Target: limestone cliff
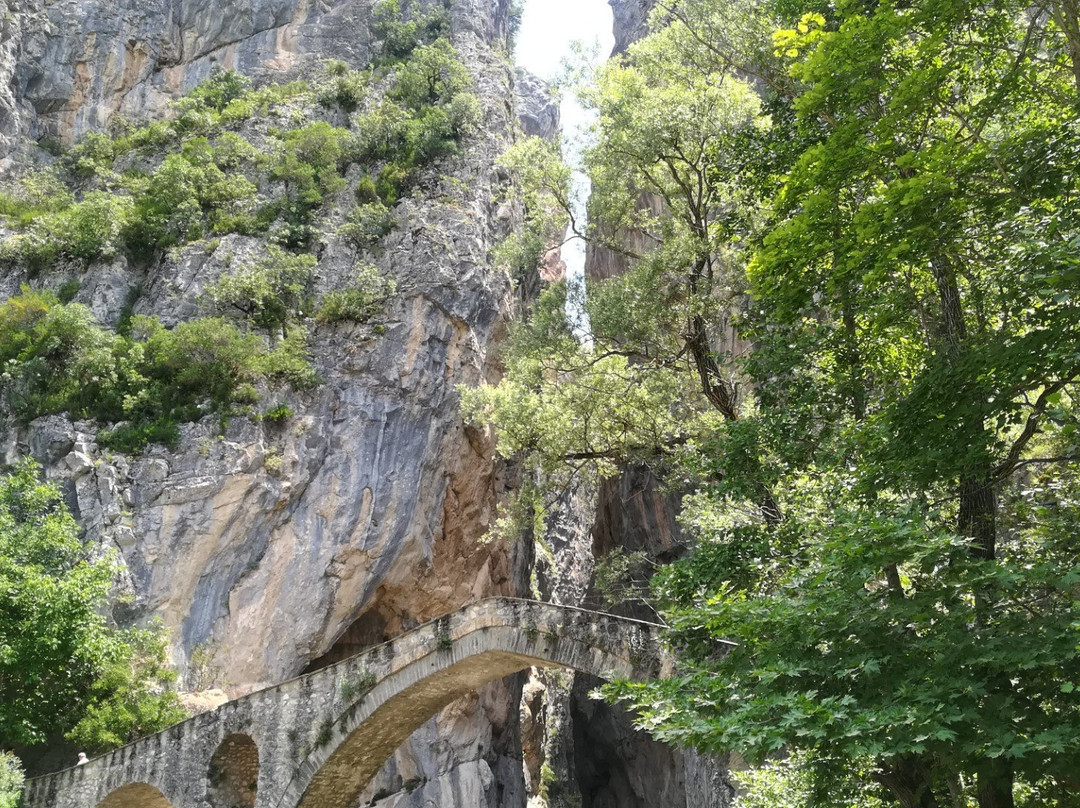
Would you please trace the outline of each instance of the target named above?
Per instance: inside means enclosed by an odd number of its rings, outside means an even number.
[[[615,54],[623,53],[628,46],[647,33],[647,25],[649,13],[657,4],[657,0],[608,0],[614,14]]]
[[[371,57],[370,3],[363,0],[53,0],[3,0],[7,8],[0,29],[0,130],[10,147],[18,136],[51,137],[67,143],[88,131],[104,128],[115,114],[138,118],[165,115],[168,102],[206,78],[217,67],[236,69],[257,79],[287,80],[318,59],[337,58],[360,67]],[[456,4],[455,17],[459,33],[488,44],[506,39],[506,0],[462,0]]]
[[[514,136],[514,75],[505,57],[506,0],[456,0],[452,37],[472,75],[484,122],[460,153],[424,170],[415,193],[394,207],[396,227],[367,259],[395,281],[398,289],[376,324],[311,324],[310,357],[321,381],[312,391],[290,393],[280,400],[295,414],[282,424],[232,417],[224,428],[215,416],[183,427],[176,452],[155,445],[133,456],[106,451],[95,442],[98,425],[52,416],[2,429],[5,460],[30,452],[62,483],[90,540],[118,549],[125,564],[127,593],[116,614],[124,624],[160,618],[171,635],[173,657],[188,687],[220,687],[233,696],[276,682],[486,595],[526,593],[530,548],[481,543],[508,481],[486,433],[466,427],[458,413],[456,387],[496,375],[495,349],[513,307],[510,278],[492,266],[488,252],[510,227],[513,214],[497,202],[505,180],[494,161]],[[123,117],[134,120],[167,116],[170,101],[221,67],[239,70],[260,83],[306,76],[332,57],[361,68],[372,59],[372,0],[9,0],[0,21],[0,125],[9,168],[29,158],[48,160],[26,140],[68,144]],[[508,681],[451,706],[413,737],[372,785],[368,798],[396,806],[518,806],[524,802],[517,727],[518,685]],[[102,324],[115,324],[127,308],[171,325],[198,314],[202,292],[235,262],[264,251],[263,237],[232,235],[171,251],[143,267],[120,258],[83,265],[64,262],[40,277],[11,265],[1,269],[0,292],[13,295],[22,283],[53,289],[77,280],[75,301],[88,305]],[[318,291],[339,288],[359,260],[355,249],[334,233],[352,194],[348,190],[327,203],[316,248]]]

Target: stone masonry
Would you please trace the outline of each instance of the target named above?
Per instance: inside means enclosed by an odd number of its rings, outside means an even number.
[[[81,766],[28,781],[24,794],[23,808],[234,808],[348,808],[387,759],[413,731],[449,703],[487,683],[531,667],[564,667],[598,676],[637,679],[667,674],[656,625],[577,609],[495,597],[473,604],[338,664],[236,700]]]

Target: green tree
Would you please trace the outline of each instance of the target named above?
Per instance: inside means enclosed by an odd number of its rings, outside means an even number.
[[[257,325],[272,333],[286,333],[290,322],[304,315],[309,299],[314,269],[318,262],[314,256],[292,254],[274,245],[269,245],[263,257],[221,278],[207,290],[207,296],[220,309],[226,311],[239,311]]]
[[[346,185],[342,173],[348,162],[353,140],[349,132],[324,122],[318,122],[284,133],[271,163],[270,178],[284,183],[288,202],[285,218],[294,225],[306,225],[315,212],[323,203],[325,196],[342,190]],[[297,240],[303,242],[306,238]]]
[[[121,451],[136,452],[152,441],[175,447],[179,423],[197,421],[212,412],[224,416],[259,399],[255,385],[263,382],[309,388],[315,381],[307,358],[303,328],[295,330],[272,351],[268,351],[263,337],[245,333],[223,318],[203,318],[182,323],[168,330],[155,317],[133,316],[124,334],[117,334],[97,324],[88,308],[77,304],[61,305],[53,294],[25,291],[0,305],[0,362],[4,362],[0,385],[6,409],[27,421],[47,413],[67,412],[71,418],[95,419],[103,425],[125,423],[98,433],[99,444]],[[282,310],[261,309],[254,314],[262,322],[275,323]],[[299,262],[299,272],[311,262]]]
[[[321,323],[354,322],[366,322],[380,312],[385,302],[397,290],[394,281],[381,275],[376,268],[370,265],[362,265],[355,270],[350,284],[343,289],[331,291],[323,298],[315,318]]]
[[[455,95],[468,89],[472,83],[468,71],[460,59],[457,50],[445,39],[439,39],[431,44],[417,47],[407,62],[396,68],[394,84],[390,96],[400,101],[413,111],[420,112],[426,107],[449,102]]]
[[[248,94],[251,88],[251,83],[250,79],[234,70],[216,71],[211,77],[192,90],[187,97],[203,104],[219,112],[225,109],[230,103],[243,97]]]
[[[544,303],[514,341],[507,381],[466,401],[500,427],[501,444],[566,470],[586,460],[648,460],[689,493],[681,518],[695,541],[694,554],[659,574],[654,591],[679,659],[680,674],[673,682],[609,687],[640,710],[642,724],[661,737],[714,750],[735,750],[760,763],[785,748],[850,771],[877,798],[909,808],[1078,804],[1075,763],[1080,735],[1077,505],[1078,260],[1076,85],[1070,46],[1074,15],[1025,3],[934,2],[769,4],[663,3],[653,20],[658,31],[600,76],[594,102],[601,114],[592,167],[599,227],[589,237],[622,252],[629,270],[590,289],[591,344],[575,345],[556,305]],[[668,397],[644,403],[615,441],[599,445],[594,426],[657,373],[671,376]],[[617,376],[600,382],[595,373],[615,356],[628,360]],[[808,805],[849,804],[824,792],[798,798]],[[723,636],[741,643],[728,654]]]
[[[0,808],[18,808],[21,796],[21,790],[25,777],[19,759],[11,753],[4,751],[0,751]]]
[[[406,1],[404,14],[400,0],[381,0],[375,5],[373,34],[381,43],[381,59],[385,64],[406,61],[416,48],[450,34],[450,0],[441,0],[424,8],[418,3]]]
[[[132,740],[137,734],[157,731],[185,717],[175,694],[165,686],[171,678],[164,662],[164,643],[144,631],[121,631],[110,627],[103,616],[116,569],[110,558],[92,560],[78,537],[78,529],[55,486],[38,482],[39,469],[27,459],[10,474],[0,477],[0,583],[6,596],[0,609],[0,747],[37,746],[60,733],[76,733],[79,739],[103,749]],[[114,672],[125,665],[135,671],[123,687]]]
[[[131,629],[124,634],[125,645],[120,652],[107,658],[89,692],[84,715],[67,735],[69,739],[91,754],[104,752],[121,746],[131,741],[154,733],[188,717],[171,689],[162,693],[162,687],[176,682],[176,672],[168,667],[166,660],[166,644],[160,629],[145,630]]]

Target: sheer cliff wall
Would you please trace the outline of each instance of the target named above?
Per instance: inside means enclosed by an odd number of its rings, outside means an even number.
[[[510,479],[485,432],[466,427],[459,414],[456,387],[498,377],[495,347],[513,310],[512,284],[488,257],[516,215],[497,201],[507,181],[494,162],[515,135],[514,73],[505,54],[508,0],[457,0],[453,10],[453,40],[467,66],[482,107],[482,123],[457,154],[424,169],[414,192],[394,207],[395,229],[365,258],[398,286],[376,324],[308,324],[312,363],[321,381],[313,390],[280,396],[293,415],[283,423],[211,416],[183,427],[175,452],[156,445],[130,456],[104,450],[95,440],[99,425],[51,415],[23,426],[10,419],[0,431],[5,462],[32,453],[63,488],[90,541],[118,552],[124,563],[125,592],[115,612],[123,625],[160,619],[171,637],[171,653],[186,685],[236,696],[284,680],[485,596],[526,594],[531,548],[481,543]],[[68,144],[118,121],[166,118],[170,102],[221,68],[239,70],[259,84],[308,76],[332,58],[363,68],[373,56],[371,0],[9,0],[0,26],[0,151],[7,171],[50,159],[34,142]],[[508,679],[451,705],[414,735],[383,770],[363,798],[397,806],[522,806],[524,802],[517,724],[520,683]],[[11,265],[0,268],[0,294],[15,294],[23,283],[54,290],[77,280],[76,302],[88,305],[102,324],[114,326],[124,313],[155,315],[168,327],[199,314],[203,292],[234,263],[265,252],[266,238],[233,234],[170,251],[141,266],[124,260],[61,263],[38,276]],[[325,205],[315,245],[317,293],[342,287],[361,258],[335,231],[351,204],[356,175],[348,175],[348,188]],[[220,693],[194,702],[212,705]]]

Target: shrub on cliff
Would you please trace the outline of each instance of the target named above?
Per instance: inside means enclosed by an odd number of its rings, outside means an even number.
[[[339,234],[348,239],[358,247],[367,247],[377,242],[389,233],[394,225],[394,218],[388,207],[380,201],[376,201],[356,206],[350,213],[346,221],[339,229]],[[372,192],[377,193],[376,186],[372,185]]]
[[[380,42],[381,63],[396,63],[408,59],[417,47],[434,41],[450,33],[450,0],[434,3],[426,9],[420,9],[416,3],[406,2],[404,11],[399,0],[382,0],[375,6],[373,33]]]
[[[226,108],[232,102],[245,96],[250,92],[251,86],[250,79],[234,70],[217,72],[190,92],[187,97],[192,99],[220,112]]]
[[[407,62],[396,69],[395,80],[391,95],[414,111],[422,111],[425,107],[448,102],[454,95],[471,87],[471,79],[455,48],[445,39],[439,39],[431,44],[418,47]]]
[[[305,356],[303,331],[269,352],[262,337],[244,332],[222,318],[200,318],[167,330],[155,317],[134,316],[124,336],[99,326],[86,306],[60,303],[53,294],[25,291],[0,305],[0,391],[7,409],[25,421],[49,413],[68,412],[72,417],[93,419],[105,425],[117,425],[99,432],[99,443],[120,451],[135,452],[151,441],[175,446],[179,423],[196,421],[213,412],[226,417],[236,406],[250,404],[241,393],[259,382],[287,384],[297,388],[311,386],[314,376]]]
[[[350,113],[358,109],[365,99],[369,88],[369,80],[366,73],[349,69],[345,63],[337,60],[332,60],[326,64],[326,71],[329,79],[318,91],[318,102],[327,107],[337,106]]]
[[[44,270],[59,256],[88,261],[114,256],[123,246],[123,230],[132,210],[132,200],[128,197],[118,196],[104,192],[93,192],[86,195],[81,202],[60,209],[35,215],[27,224],[23,232],[8,238],[0,246],[0,258],[23,261],[34,272]]]
[[[72,204],[73,198],[64,182],[55,170],[46,169],[27,173],[17,181],[8,181],[0,185],[0,215],[18,226],[26,226],[41,215],[62,210]]]
[[[353,136],[346,130],[334,127],[324,122],[316,122],[301,128],[282,133],[270,170],[271,179],[284,183],[288,204],[285,208],[287,219],[293,223],[306,223],[323,203],[326,195],[338,192],[346,186],[342,174],[349,161],[354,148]]]
[[[386,299],[396,291],[396,286],[393,281],[381,275],[376,268],[370,265],[363,265],[356,270],[352,282],[345,289],[332,291],[325,296],[316,315],[318,321],[324,323],[351,322],[366,322],[380,311]]]
[[[268,245],[265,254],[255,261],[221,278],[207,289],[207,297],[221,312],[239,312],[252,322],[272,335],[286,332],[290,322],[302,317],[309,296],[316,260],[314,256],[305,254],[292,254],[274,245]]]

